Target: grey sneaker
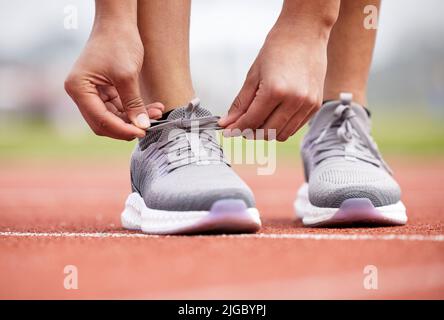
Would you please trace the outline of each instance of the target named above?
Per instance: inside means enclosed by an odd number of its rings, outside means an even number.
[[[255,232],[260,228],[261,223],[252,192],[227,163],[216,137],[217,122],[218,118],[199,105],[199,100],[195,99],[187,106],[175,109],[168,115],[167,120],[154,121],[147,132],[147,136],[138,143],[133,153],[131,161],[131,175],[132,191],[127,200],[121,217],[123,228],[154,234],[175,234],[209,232]]]
[[[371,124],[369,116],[363,107],[352,102],[352,95],[343,93],[338,101],[326,102],[311,121],[309,130],[303,140],[301,150],[306,181],[299,190],[295,204],[296,213],[306,226],[333,226],[355,224],[390,225],[403,225],[407,222],[406,210],[400,199],[401,195],[400,188],[392,176],[392,172],[381,156],[374,141],[370,136]]]

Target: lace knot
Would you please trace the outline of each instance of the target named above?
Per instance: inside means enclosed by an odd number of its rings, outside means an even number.
[[[378,165],[382,166],[392,175],[392,171],[382,158],[376,145],[357,117],[356,113],[352,108],[349,96],[342,98],[340,104],[333,110],[333,118],[322,131],[317,139],[313,140],[313,146],[316,145],[318,150],[316,157],[318,162],[330,157],[345,156],[352,157]],[[342,143],[346,143],[345,147]],[[340,141],[338,142],[338,137]]]
[[[197,118],[192,118],[187,115],[179,119],[170,120],[154,121],[149,131],[162,130],[168,130],[164,133],[169,135],[159,143],[158,148],[163,152],[167,159],[165,168],[165,172],[170,172],[178,168],[194,163],[199,165],[224,162],[228,165],[222,150],[217,141],[215,135],[212,131],[222,129],[218,125],[219,116],[209,116]]]

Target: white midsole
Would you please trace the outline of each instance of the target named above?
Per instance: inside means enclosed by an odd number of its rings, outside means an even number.
[[[309,200],[308,189],[308,183],[304,183],[298,191],[296,201],[295,199],[294,206],[296,216],[302,219],[305,225],[311,225],[330,220],[338,212],[339,208],[326,208],[314,206]],[[406,209],[404,205],[400,200],[395,204],[385,206],[375,207],[375,208],[384,218],[397,224],[405,224],[407,221]]]
[[[124,210],[121,217],[122,224],[124,228],[132,230],[141,230],[145,232],[159,234],[179,232],[185,229],[189,231],[195,228],[199,228],[203,223],[207,223],[210,218],[210,211],[171,211],[154,209],[147,207],[142,197],[137,193],[131,193],[128,197],[126,201]],[[258,208],[247,208],[244,213],[247,214],[242,218],[250,223],[257,224],[259,228],[261,224]]]

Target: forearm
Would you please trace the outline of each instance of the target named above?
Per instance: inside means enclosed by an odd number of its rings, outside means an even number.
[[[276,23],[276,26],[296,30],[299,34],[304,33],[308,35],[318,35],[321,37],[328,37],[329,34],[338,17],[340,8],[340,0],[285,0],[279,17]]]
[[[95,0],[95,15],[93,31],[102,27],[110,28],[115,27],[137,27],[137,0]]]

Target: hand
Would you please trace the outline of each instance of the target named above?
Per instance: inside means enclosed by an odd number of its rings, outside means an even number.
[[[145,131],[150,125],[149,118],[160,118],[164,107],[159,103],[155,103],[145,106],[141,97],[138,79],[143,60],[144,49],[136,26],[123,27],[116,22],[116,26],[95,27],[82,53],[65,82],[65,89],[77,105],[88,124],[97,135],[130,141],[136,137],[145,137]]]
[[[243,131],[247,129],[265,129],[265,139],[269,140],[275,138],[279,141],[284,141],[296,132],[319,108],[321,104],[327,63],[327,57],[326,50],[328,37],[323,37],[323,32],[306,31],[313,29],[312,25],[295,25],[290,23],[282,24],[278,21],[267,37],[265,43],[247,75],[244,85],[232,104],[227,115],[219,121],[220,126],[225,127],[224,135],[232,135],[230,130],[237,129]],[[275,135],[271,134],[270,129],[275,129]]]

